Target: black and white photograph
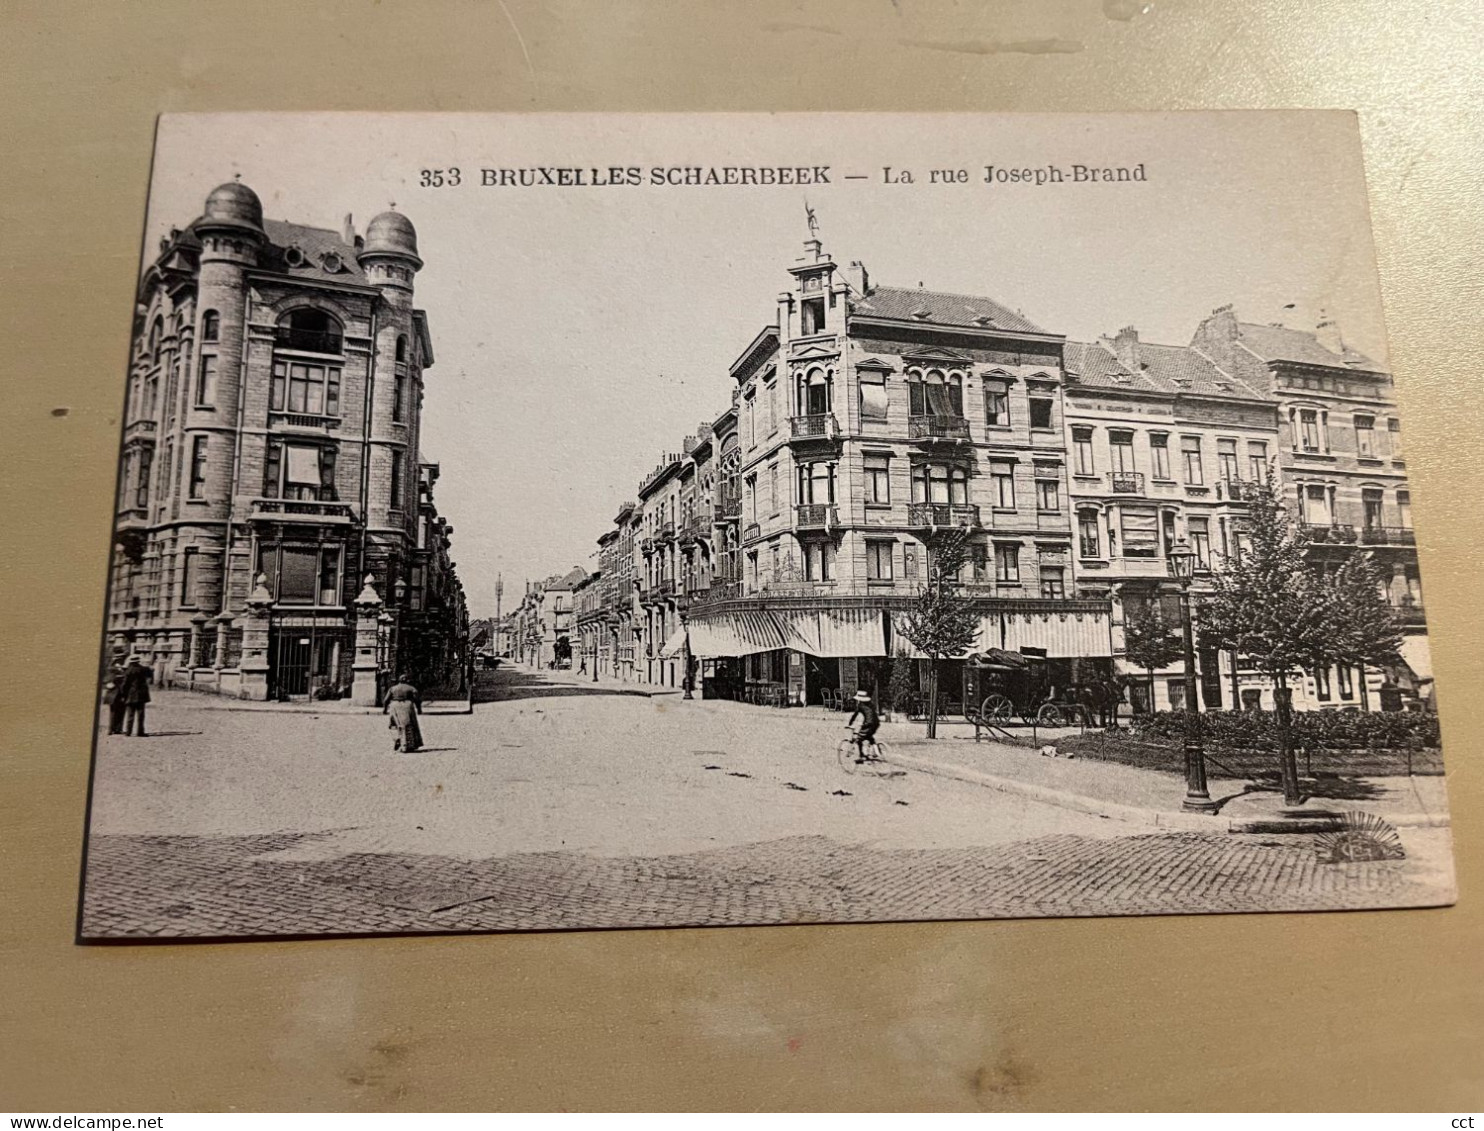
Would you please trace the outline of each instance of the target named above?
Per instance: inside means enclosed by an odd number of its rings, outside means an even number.
[[[1444,769],[1400,390],[1391,376],[1355,116],[1326,110],[1137,114],[164,114],[158,125],[130,352],[120,363],[121,445],[77,938],[92,942],[1431,907],[1456,899]]]

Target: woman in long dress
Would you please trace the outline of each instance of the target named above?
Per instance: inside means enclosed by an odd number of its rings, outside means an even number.
[[[387,691],[384,712],[390,715],[389,727],[397,730],[397,737],[394,743],[394,750],[410,753],[420,750],[423,742],[418,719],[420,708],[420,693],[405,674]]]

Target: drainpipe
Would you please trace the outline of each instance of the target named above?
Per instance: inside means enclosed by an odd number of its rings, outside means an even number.
[[[234,442],[234,457],[228,505],[227,527],[223,559],[222,592],[222,614],[230,612],[230,563],[235,541],[235,528],[234,515],[240,482],[246,386],[248,377],[250,326],[253,315],[253,293],[251,285],[246,285],[246,292],[239,363],[239,381]],[[247,589],[251,592],[253,585],[253,563],[249,561]],[[182,384],[188,386],[194,378],[194,373],[186,373]],[[184,455],[183,441],[180,454]],[[184,410],[180,418],[184,422]]]
[[[363,429],[360,476],[360,490],[361,524],[358,572],[363,575],[368,572],[366,559],[367,533],[369,522],[369,477],[371,422],[373,400],[375,364],[378,354],[378,320],[374,309],[370,318],[371,339],[371,351],[368,359],[363,406]]]

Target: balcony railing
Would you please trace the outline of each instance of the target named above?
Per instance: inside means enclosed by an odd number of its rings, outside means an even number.
[[[908,508],[908,525],[916,527],[978,527],[980,523],[980,513],[978,505],[958,504],[911,503]]]
[[[965,417],[953,415],[914,415],[909,418],[909,438],[914,440],[925,439],[939,439],[968,440],[970,436],[968,422]]]
[[[354,513],[348,502],[260,498],[252,501],[252,518],[259,518],[296,521],[353,521]]]
[[[741,509],[741,496],[740,491],[732,491],[722,490],[719,494],[715,503],[715,521],[720,522],[736,521],[740,517]]]
[[[655,540],[656,544],[660,544],[674,539],[675,533],[675,525],[673,521],[666,521],[657,525],[656,529]]]
[[[814,528],[826,529],[838,525],[837,508],[835,504],[798,504],[796,508],[796,526],[801,529]]]
[[[665,599],[673,596],[676,590],[674,581],[671,577],[655,581],[645,593],[650,599]]]
[[[339,417],[320,414],[297,413],[278,411],[269,411],[269,424],[299,429],[309,429],[321,432],[338,429],[341,422]]]
[[[742,580],[735,578],[713,580],[706,595],[709,601],[739,599],[743,594]]]
[[[833,413],[823,413],[791,417],[791,435],[793,439],[834,439],[839,431]]]
[[[1301,536],[1310,543],[1337,544],[1354,544],[1357,540],[1355,527],[1347,524],[1316,524],[1304,523],[1299,528]]]
[[[653,553],[655,546],[655,539],[650,536],[641,536],[638,541],[640,551],[643,555],[647,556]]]
[[[709,524],[703,521],[700,515],[693,515],[686,518],[681,524],[679,534],[679,540],[682,545],[692,544],[709,534]]]
[[[1411,527],[1366,526],[1361,530],[1361,541],[1366,544],[1409,546],[1416,544],[1415,532]]]
[[[153,440],[156,432],[156,422],[152,419],[141,419],[130,422],[126,427],[124,434],[124,443],[139,440]]]
[[[275,341],[279,347],[295,350],[325,354],[339,355],[343,353],[343,336],[338,333],[279,327],[275,330]]]
[[[1109,473],[1110,486],[1113,493],[1143,495],[1146,478],[1142,472],[1114,471]]]

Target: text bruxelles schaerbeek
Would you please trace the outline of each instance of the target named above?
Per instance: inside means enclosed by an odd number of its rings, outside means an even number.
[[[805,186],[833,184],[831,165],[801,166],[654,166],[564,167],[556,166],[479,168],[478,184],[483,187],[740,186]],[[1148,180],[1144,164],[1130,166],[1050,165],[1022,168],[986,165],[977,176],[965,168],[917,170],[890,166],[881,167],[879,182],[889,185],[924,184],[969,184],[972,180],[988,185],[1030,185],[1137,182]],[[462,179],[459,170],[423,170],[423,187],[457,186]],[[844,180],[871,180],[879,178],[847,173]]]

